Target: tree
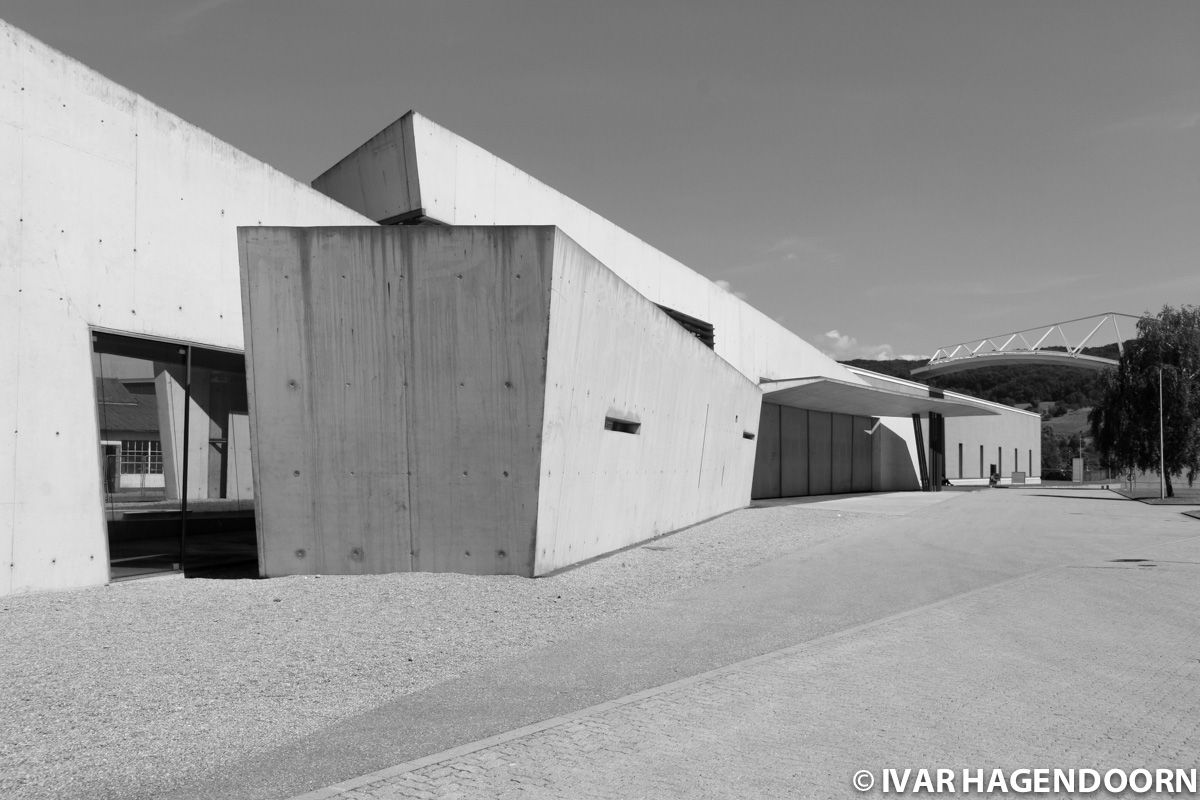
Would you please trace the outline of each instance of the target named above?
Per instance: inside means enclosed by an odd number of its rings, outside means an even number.
[[[1043,479],[1050,473],[1054,474],[1053,480],[1063,480],[1062,473],[1070,474],[1070,445],[1064,436],[1056,434],[1051,426],[1044,423],[1041,428],[1041,447]]]
[[[1167,306],[1156,316],[1145,315],[1138,321],[1138,337],[1127,344],[1116,368],[1105,372],[1101,379],[1101,398],[1089,415],[1093,437],[1106,465],[1122,470],[1135,469],[1160,473],[1159,420],[1160,409],[1159,396],[1161,380],[1162,458],[1167,496],[1175,496],[1170,476],[1183,473],[1191,487],[1200,468],[1200,307],[1183,305],[1177,309]]]

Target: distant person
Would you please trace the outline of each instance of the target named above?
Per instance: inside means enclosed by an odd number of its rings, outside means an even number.
[[[989,487],[993,488],[997,486],[1000,480],[999,472],[993,470],[989,477]]]

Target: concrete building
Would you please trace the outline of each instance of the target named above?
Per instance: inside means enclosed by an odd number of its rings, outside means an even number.
[[[9,378],[0,398],[0,554],[0,593],[102,584],[110,579],[109,526],[157,527],[148,518],[172,512],[178,517],[180,501],[161,498],[164,508],[128,515],[119,497],[105,491],[96,377],[121,377],[180,382],[190,352],[195,370],[226,367],[224,379],[237,372],[243,340],[236,235],[237,224],[365,224],[364,217],[242,153],[7,24],[0,24],[0,263],[0,372]],[[211,448],[203,414],[194,401],[188,409],[197,450]],[[180,562],[160,547],[150,547],[144,564],[148,569]],[[208,474],[207,465],[193,464],[188,478]],[[182,412],[174,433],[182,450]]]
[[[249,541],[264,574],[422,569],[539,574],[745,505],[754,496],[919,488],[946,476],[983,481],[992,462],[1007,475],[1019,464],[1035,480],[1040,459],[1038,417],[839,365],[749,305],[593,212],[419,115],[407,114],[306,187],[256,161],[10,26],[0,23],[0,367],[14,387],[0,395],[0,553],[0,593],[92,585],[140,572],[196,566],[210,540]],[[147,399],[137,436],[119,437],[121,387]],[[146,468],[135,499],[110,467],[126,453]]]

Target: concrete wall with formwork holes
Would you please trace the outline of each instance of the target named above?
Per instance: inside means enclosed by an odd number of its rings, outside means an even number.
[[[358,148],[313,182],[314,187],[379,221],[418,210],[434,220],[453,225],[555,225],[646,298],[715,325],[716,353],[753,381],[822,375],[857,383],[863,381],[804,340],[745,301],[579,203],[455,133],[412,111]],[[883,423],[903,439],[908,420],[884,418]]]
[[[750,496],[756,441],[744,436],[758,431],[762,391],[561,231],[556,239],[543,433],[535,574],[541,574],[745,506]],[[608,418],[641,423],[635,434],[604,428]]]
[[[235,226],[260,224],[369,224],[369,220],[225,144],[11,26],[0,21],[0,234],[0,372],[7,384],[0,403],[0,594],[101,584],[108,580],[107,546],[89,326],[229,348],[243,346]]]
[[[264,575],[304,573],[360,574],[410,570],[532,575],[554,230],[549,228],[389,227],[385,228],[243,229],[241,233],[260,551]]]

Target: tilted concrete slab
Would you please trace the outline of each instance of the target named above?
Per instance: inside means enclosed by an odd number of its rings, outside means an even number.
[[[551,227],[390,226],[362,228],[242,228],[240,232],[261,571],[265,574],[358,574],[409,570],[526,575],[542,574],[741,507],[748,502],[761,397],[760,389],[560,231]]]

